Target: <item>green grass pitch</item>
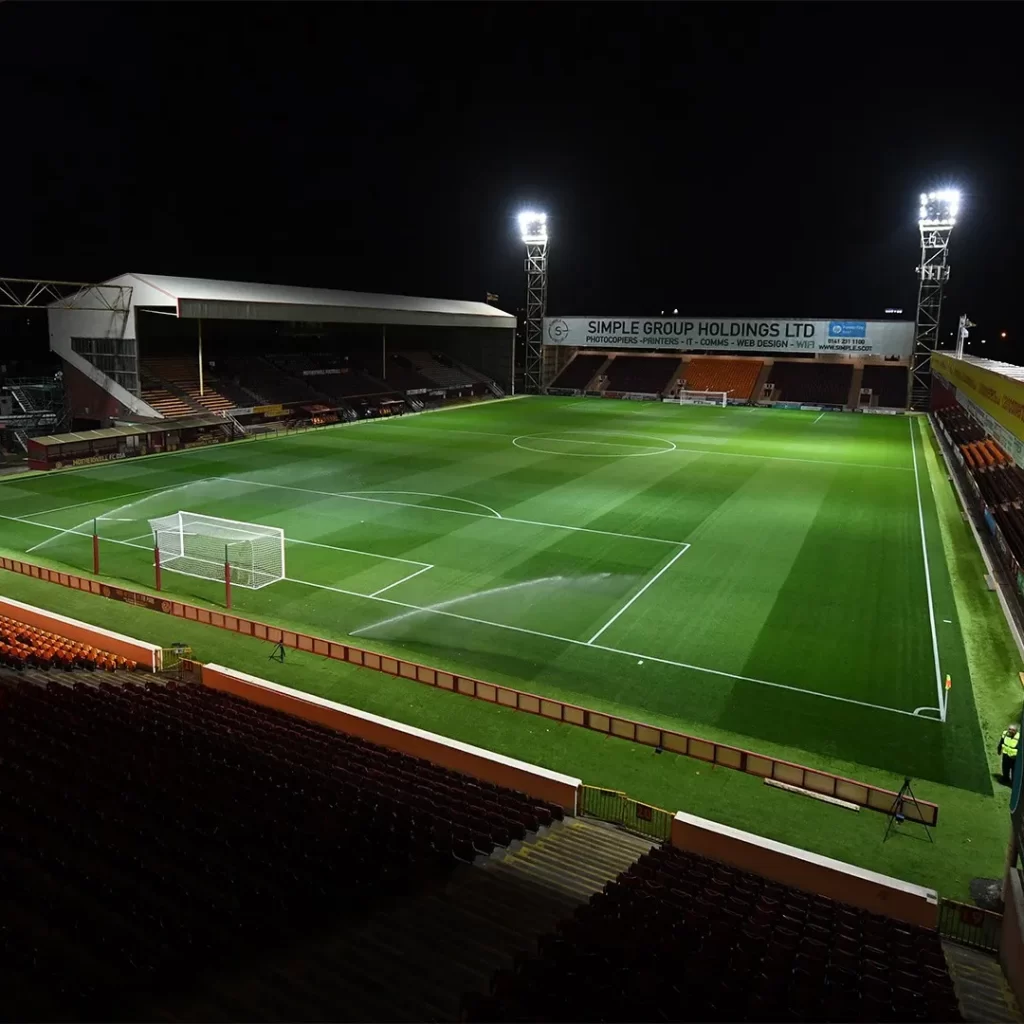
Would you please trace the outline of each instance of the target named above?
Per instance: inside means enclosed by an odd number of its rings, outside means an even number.
[[[103,538],[103,574],[149,586],[154,582],[148,520],[182,510],[283,528],[286,538],[286,579],[257,591],[234,588],[234,607],[241,613],[370,647],[644,721],[705,735],[739,734],[753,750],[767,743],[805,751],[811,766],[836,759],[988,794],[991,784],[925,457],[928,423],[916,418],[547,398],[528,398],[11,480],[0,484],[0,546],[50,564],[89,569],[93,518]],[[165,571],[165,591],[215,604],[223,602],[223,584]],[[955,680],[943,717],[945,675]]]

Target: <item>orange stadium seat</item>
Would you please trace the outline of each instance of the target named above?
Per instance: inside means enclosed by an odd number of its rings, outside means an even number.
[[[683,372],[686,390],[727,392],[730,399],[749,400],[764,364],[761,359],[735,358],[703,358],[699,357],[690,360]]]

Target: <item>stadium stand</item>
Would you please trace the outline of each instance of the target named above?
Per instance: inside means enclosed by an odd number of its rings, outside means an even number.
[[[414,390],[433,389],[437,386],[432,380],[418,371],[413,363],[403,353],[397,352],[391,354],[388,359],[386,382],[390,387],[402,392]]]
[[[453,388],[469,387],[475,384],[488,383],[490,379],[478,372],[462,366],[443,354],[423,351],[408,351],[401,353],[416,370],[436,387]]]
[[[394,1015],[395,1002],[431,971],[403,962],[400,974],[373,971],[383,952],[358,940],[339,954],[323,939],[400,903],[463,869],[475,877],[488,875],[468,863],[561,820],[561,808],[214,690],[162,681],[118,684],[80,672],[57,680],[30,666],[17,672],[0,668],[4,728],[0,733],[0,875],[5,907],[0,935],[0,977],[6,1019],[423,1019],[423,1006]],[[394,943],[422,934],[443,969],[464,935],[446,936],[448,949],[425,918],[395,931]],[[502,917],[514,918],[522,902],[540,907],[537,890],[507,897],[501,912],[476,927],[500,935]],[[230,992],[203,985],[212,977],[234,979]],[[195,999],[193,1009],[177,1016],[168,1008]],[[454,1006],[468,979],[462,973],[453,990]],[[382,1000],[391,1010],[369,1009],[370,999]]]
[[[848,401],[853,372],[852,364],[808,362],[800,363],[776,360],[769,375],[769,383],[774,386],[773,400],[845,406]]]
[[[149,402],[166,416],[190,415],[196,412],[222,412],[237,407],[246,407],[253,404],[253,396],[228,381],[221,381],[214,372],[204,373],[202,395],[200,391],[198,367],[195,361],[180,358],[152,357],[142,361],[143,399],[147,401],[147,393],[163,406]],[[181,399],[185,404],[184,412],[175,411],[179,407],[168,399]]]
[[[685,388],[689,390],[727,392],[730,399],[749,400],[764,364],[763,360],[755,359],[714,359],[697,357],[690,360],[684,371]]]
[[[668,386],[679,363],[678,357],[648,357],[644,356],[616,355],[607,369],[607,390],[651,394],[658,394]]]
[[[335,356],[308,354],[269,355],[268,360],[280,370],[298,380],[314,382],[308,385],[329,399],[336,399],[393,393],[393,389],[367,372],[355,361],[343,366]],[[340,372],[320,373],[313,377],[301,377],[305,370],[332,370]]]
[[[861,387],[870,389],[877,398],[877,405],[886,408],[907,408],[908,368],[903,366],[889,366],[877,364],[867,364],[864,366]]]
[[[655,847],[538,943],[536,953],[519,955],[514,969],[495,973],[489,997],[465,996],[463,1019],[476,1021],[705,1020],[958,1021],[962,1019],[938,934],[783,886],[672,847]]]
[[[136,662],[0,614],[0,665],[20,671],[26,668],[34,668],[48,671],[53,668],[69,671],[78,668],[94,671],[98,669],[111,672],[118,670],[133,671],[137,668]]]
[[[948,433],[963,458],[965,467],[979,490],[982,500],[1001,530],[1012,555],[1019,565],[1024,565],[1024,470],[1014,464],[1009,455],[977,422],[963,407],[956,405],[938,410],[936,416]]]
[[[240,385],[260,399],[256,404],[287,404],[299,402],[322,402],[327,398],[299,377],[290,375],[260,356],[253,356],[245,359],[223,358],[218,362],[223,372],[230,375]]]
[[[580,390],[585,389],[597,371],[604,363],[608,357],[602,354],[577,354],[563,369],[549,386],[553,387]]]

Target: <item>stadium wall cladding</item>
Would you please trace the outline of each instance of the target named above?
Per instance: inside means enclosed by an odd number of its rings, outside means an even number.
[[[618,318],[569,317],[544,319],[544,344],[577,347],[601,347],[617,349],[652,348],[680,351],[714,349],[741,352],[762,352],[883,356],[891,358],[909,358],[913,345],[914,325],[912,321],[762,319],[666,318]]]

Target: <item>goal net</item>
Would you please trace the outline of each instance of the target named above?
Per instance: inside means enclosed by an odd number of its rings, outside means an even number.
[[[724,407],[727,405],[727,399],[730,392],[722,391],[710,391],[680,390],[676,396],[679,404],[698,405],[712,405]]]
[[[223,580],[228,565],[231,584],[250,589],[259,589],[284,578],[285,568],[284,535],[283,529],[182,511],[172,515],[149,520],[162,569],[196,577]]]

